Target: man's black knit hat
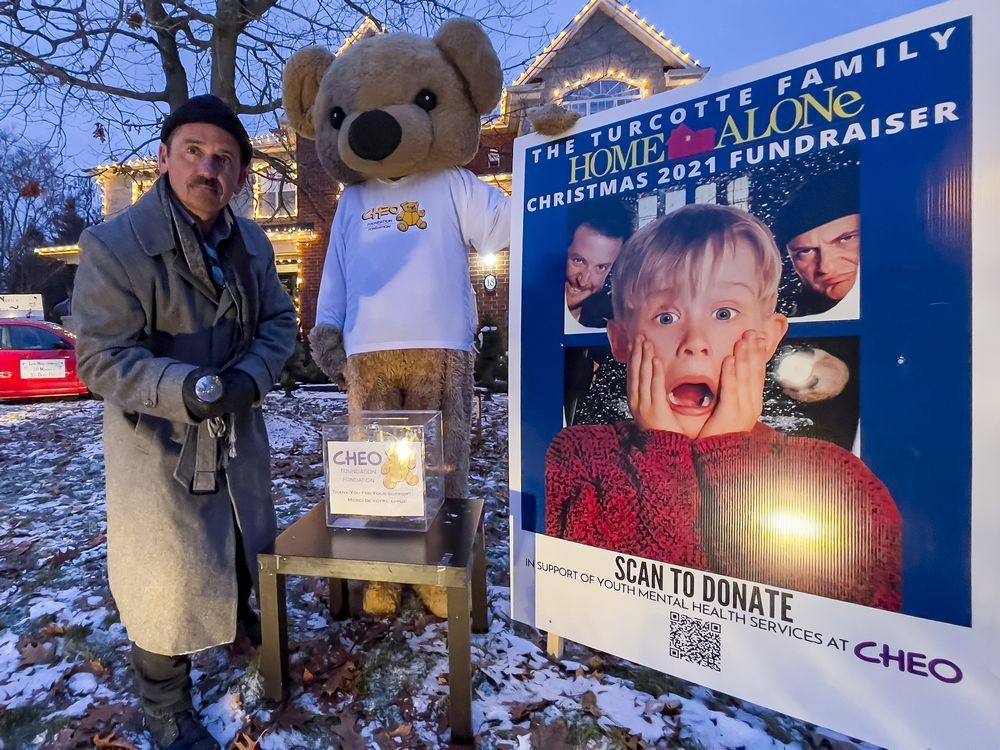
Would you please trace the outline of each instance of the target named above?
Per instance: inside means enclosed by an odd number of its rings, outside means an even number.
[[[773,229],[778,246],[783,249],[789,241],[802,234],[826,223],[845,216],[860,213],[860,170],[856,164],[848,164],[833,171],[820,175],[805,183],[795,190],[779,211]]]
[[[248,134],[235,113],[219,98],[209,93],[191,98],[168,116],[164,121],[161,132],[161,141],[166,143],[172,132],[182,125],[194,123],[204,123],[216,126],[230,133],[239,144],[242,166],[247,166],[251,161],[253,149]]]

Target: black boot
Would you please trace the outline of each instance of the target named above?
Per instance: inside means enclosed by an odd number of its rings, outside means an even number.
[[[144,712],[146,726],[153,739],[155,747],[161,750],[221,750],[220,746],[203,726],[193,710],[189,709],[163,716]]]
[[[242,604],[237,611],[237,639],[241,636],[245,637],[252,648],[259,649],[262,644],[262,638],[261,623],[259,617],[250,606],[246,604]]]

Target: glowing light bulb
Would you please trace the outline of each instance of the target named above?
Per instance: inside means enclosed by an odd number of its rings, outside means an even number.
[[[767,527],[779,536],[784,538],[788,541],[803,542],[815,539],[820,535],[821,526],[815,518],[791,511],[776,511],[768,516]]]
[[[413,454],[413,450],[411,442],[406,439],[401,439],[396,442],[395,447],[396,456],[401,463],[405,464]]]
[[[482,261],[485,268],[491,269],[495,268],[497,264],[498,259],[496,254],[491,253],[483,256]]]

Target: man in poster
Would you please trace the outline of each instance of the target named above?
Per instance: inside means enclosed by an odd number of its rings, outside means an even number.
[[[824,313],[833,308],[850,295],[857,293],[856,285],[860,263],[861,245],[859,171],[856,165],[849,165],[816,177],[796,190],[781,209],[776,221],[775,232],[779,247],[787,252],[792,265],[802,284],[802,289],[795,302],[793,317],[797,318]]]
[[[604,329],[612,313],[610,295],[606,283],[612,267],[632,229],[632,215],[619,200],[607,200],[581,204],[570,216],[570,243],[567,249],[565,292],[566,306],[566,332],[579,332],[588,329]]]

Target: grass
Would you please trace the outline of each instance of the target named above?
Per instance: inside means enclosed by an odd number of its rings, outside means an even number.
[[[104,665],[113,663],[117,656],[115,645],[105,638],[103,633],[94,634],[90,626],[69,626],[63,637],[63,658],[69,661],[97,661]]]
[[[611,742],[611,739],[597,723],[595,718],[586,714],[575,714],[571,716],[563,716],[567,723],[568,735],[567,739],[570,746],[582,750],[591,750],[599,748],[625,747],[625,745]]]
[[[406,688],[414,694],[419,693],[422,685],[430,671],[434,658],[411,650],[407,645],[397,642],[387,641],[377,645],[366,654],[358,685],[358,698],[362,701],[368,718],[379,721],[387,726],[397,726],[404,723],[395,699]]]
[[[606,664],[604,670],[606,674],[631,682],[635,689],[649,694],[654,697],[671,694],[686,698],[691,698],[690,684],[684,680],[655,670],[635,665],[629,666]]]
[[[22,748],[31,747],[34,743],[35,738],[49,730],[57,731],[60,727],[46,718],[48,712],[37,706],[29,706],[24,708],[8,709],[0,708],[0,740],[6,748]]]

